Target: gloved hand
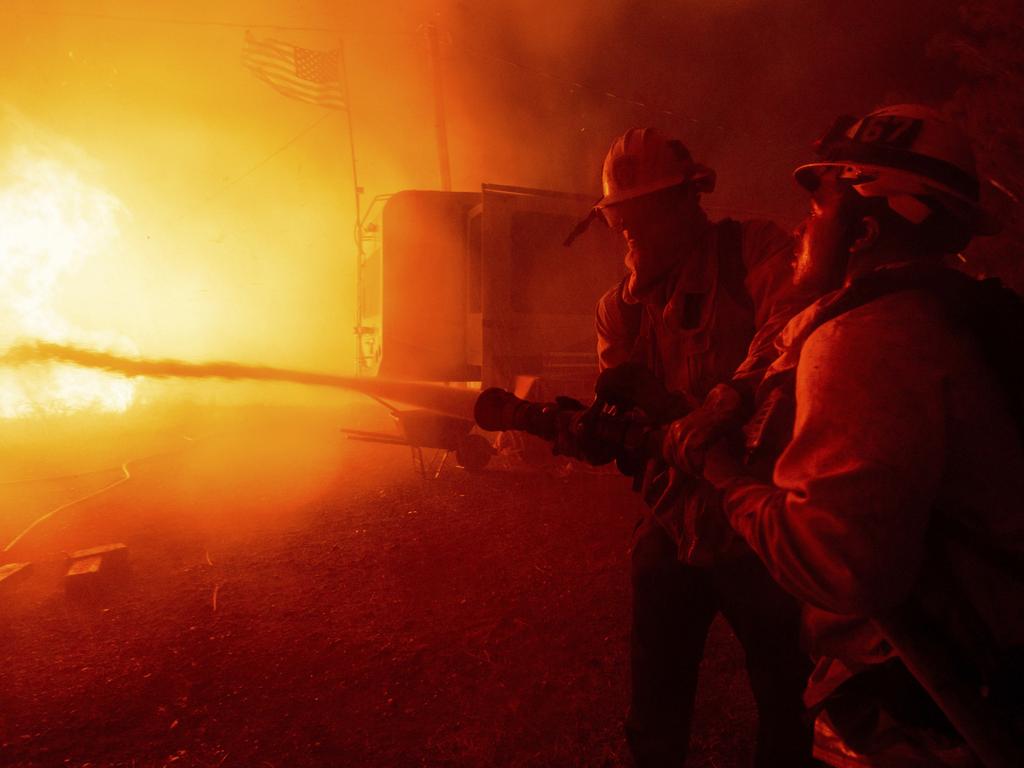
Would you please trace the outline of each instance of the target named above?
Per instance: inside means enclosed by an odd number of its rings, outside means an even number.
[[[553,456],[563,455],[582,460],[598,467],[615,459],[615,448],[601,440],[594,427],[595,423],[600,417],[600,405],[595,403],[588,408],[574,398],[559,396],[555,401],[560,413],[562,414],[552,447]]]
[[[623,475],[632,478],[632,491],[642,493],[653,477],[669,468],[661,455],[661,446],[664,440],[664,428],[658,427],[650,427],[645,432],[641,444],[632,450],[618,452],[615,458],[617,468]]]
[[[595,386],[595,394],[599,400],[626,409],[635,407],[640,409],[655,423],[662,423],[681,416],[693,405],[685,394],[669,392],[662,381],[643,365],[636,363],[624,363],[602,371]]]
[[[743,404],[741,395],[728,384],[719,384],[711,390],[702,405],[671,424],[666,431],[662,446],[662,454],[669,464],[693,476],[701,476],[708,450],[731,430],[742,426]]]
[[[561,455],[578,458],[580,453],[579,436],[575,427],[575,419],[570,418],[568,414],[581,414],[586,410],[586,406],[575,398],[561,396],[556,398],[556,405],[559,413],[564,414],[558,421],[558,425],[552,444],[552,452],[556,457]]]
[[[704,479],[720,490],[735,480],[749,477],[749,473],[739,457],[737,447],[728,439],[721,439],[708,448],[705,457],[703,471]]]

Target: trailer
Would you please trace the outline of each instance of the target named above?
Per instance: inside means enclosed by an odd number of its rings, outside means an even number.
[[[562,245],[568,233],[592,208],[594,197],[485,183],[480,192],[404,191],[377,199],[359,230],[363,245],[358,284],[360,320],[356,329],[360,373],[396,379],[458,383],[468,386],[498,386],[537,398],[557,393],[591,397],[597,368],[593,310],[599,297],[624,275],[622,240],[604,226],[593,226],[568,248]]]

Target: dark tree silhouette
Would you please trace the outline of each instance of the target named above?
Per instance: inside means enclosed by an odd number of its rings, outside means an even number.
[[[954,62],[961,76],[959,86],[944,106],[946,112],[961,122],[975,142],[984,202],[1003,220],[1003,231],[997,236],[976,239],[966,253],[968,270],[979,275],[997,275],[1020,292],[1024,290],[1024,127],[1024,4],[1019,0],[971,0],[961,5],[959,29],[934,37],[930,49],[931,56]]]

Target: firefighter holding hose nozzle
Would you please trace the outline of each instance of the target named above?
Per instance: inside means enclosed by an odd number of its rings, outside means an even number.
[[[614,419],[640,425],[622,432],[627,439],[649,441],[652,430],[708,403],[692,420],[703,419],[701,428],[713,435],[721,423],[748,407],[761,374],[776,353],[769,342],[801,303],[792,288],[792,238],[768,221],[709,221],[700,198],[714,189],[715,172],[694,161],[684,144],[652,128],[630,129],[613,143],[603,163],[603,195],[594,212],[624,238],[628,276],[599,299],[596,322],[600,374],[597,385],[598,405],[576,417],[579,432]],[[707,482],[666,464],[639,461],[626,455],[624,471],[642,474],[643,504],[631,548],[632,576],[631,698],[626,723],[627,742],[638,766],[679,766],[685,764],[699,667],[709,626],[719,611],[726,617],[745,650],[747,668],[759,715],[755,766],[803,766],[810,762],[810,731],[803,722],[800,695],[810,666],[798,646],[798,605],[771,578],[754,553],[726,524],[715,489]]]

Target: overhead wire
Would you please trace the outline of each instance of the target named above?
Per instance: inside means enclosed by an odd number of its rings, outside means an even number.
[[[217,20],[190,19],[184,18],[131,16],[105,13],[94,13],[78,11],[50,11],[38,9],[18,9],[18,12],[35,15],[115,21],[134,23],[144,23],[245,29],[249,28],[272,29],[284,31],[291,31],[337,33],[339,30],[330,27],[293,25],[270,23],[247,23]]]
[[[544,79],[567,87],[571,90],[582,90],[597,94],[611,100],[620,102],[636,108],[697,124],[701,121],[680,112],[649,104],[637,99],[623,95],[602,86],[594,85],[553,74],[544,70],[526,65],[510,59],[481,51],[456,42],[450,36],[446,43],[454,49],[478,58],[497,62]]]
[[[502,56],[478,49],[459,41],[449,33],[441,39],[451,49],[479,60],[487,60],[562,86],[571,91],[585,91],[636,109],[681,120],[697,125],[701,121],[680,111],[649,103],[640,99],[622,94],[613,89],[564,76]],[[282,31],[311,32],[351,35],[352,30],[320,25],[294,25],[269,22],[244,22],[225,20],[210,20],[173,17],[150,17],[74,11],[49,11],[32,9],[28,10],[21,9],[21,13],[124,22],[213,27],[236,29],[270,29]],[[331,113],[326,112],[238,175],[229,179],[200,200],[197,205],[208,203],[253,174],[302,138],[327,119]],[[361,223],[356,222],[354,227],[357,238]],[[403,36],[402,32],[392,34]]]
[[[332,112],[328,111],[312,122],[308,124],[297,133],[235,177],[231,178],[197,203],[204,204],[209,202],[225,192],[225,191],[254,173],[286,150],[331,116]]]
[[[342,29],[337,27],[308,25],[294,25],[266,22],[240,22],[225,20],[211,20],[168,17],[150,17],[74,11],[50,11],[34,9],[19,9],[18,12],[27,14],[136,23],[160,24],[237,29],[270,29],[282,31],[311,32],[350,36],[354,33],[351,28]],[[695,123],[700,121],[679,111],[658,106],[617,92],[603,86],[579,81],[501,56],[479,50],[458,42],[448,34],[445,43],[455,49],[479,59],[498,62],[518,70],[562,85],[572,90],[584,90],[639,109]],[[408,33],[393,32],[383,33],[392,36],[408,36]],[[358,30],[355,35],[366,34],[365,30]]]

